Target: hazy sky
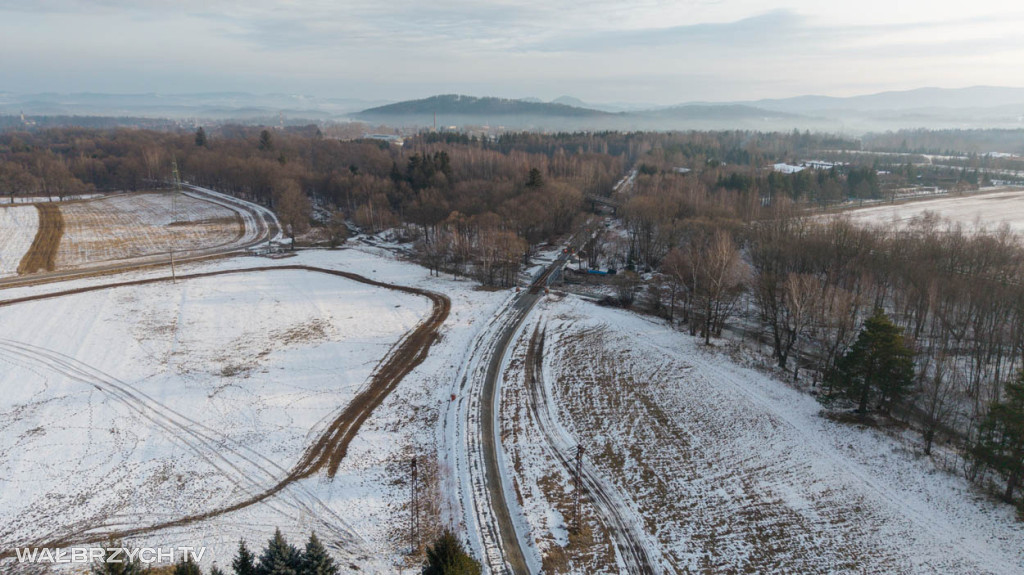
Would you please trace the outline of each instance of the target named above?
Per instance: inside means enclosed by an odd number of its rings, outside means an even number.
[[[114,93],[240,91],[398,100],[440,93],[552,98],[566,94],[597,102],[626,101],[665,104],[696,100],[754,99],[808,94],[849,95],[926,86],[957,87],[980,85],[1024,86],[1024,5],[1016,1],[880,0],[721,0],[717,1],[495,0],[0,0],[0,92],[109,92]]]

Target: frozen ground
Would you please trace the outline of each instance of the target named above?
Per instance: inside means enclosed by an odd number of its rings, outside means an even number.
[[[3,548],[26,540],[81,536],[82,527],[139,526],[199,512],[241,499],[281,478],[314,436],[365,382],[392,345],[429,312],[429,300],[311,272],[273,271],[106,290],[0,308],[0,388],[11,391],[0,398],[0,539]],[[402,464],[411,453],[427,454],[459,358],[482,323],[509,294],[475,291],[469,282],[432,278],[418,266],[355,250],[305,253],[283,261],[351,271],[378,280],[433,289],[450,295],[453,310],[427,360],[410,374],[362,427],[333,481],[319,475],[297,483],[266,502],[219,517],[142,536],[138,545],[209,545],[210,559],[227,566],[241,536],[259,547],[278,525],[297,543],[315,529],[345,562],[370,572],[390,572],[405,543],[407,485]],[[1,291],[0,299],[167,273],[153,270],[115,276]],[[274,264],[264,258],[237,258],[213,263],[188,265],[178,273]]]
[[[570,297],[541,302],[523,330],[527,338],[536,325],[547,332],[542,374],[567,435],[586,446],[587,458],[626,495],[623,504],[641,516],[647,532],[663,546],[665,572],[910,573],[1024,573],[1024,525],[1014,519],[1014,510],[973,491],[964,480],[938,471],[929,460],[915,455],[909,446],[878,431],[837,424],[820,417],[817,401],[756,371],[738,366],[720,351],[704,349],[697,341],[658,322]],[[514,358],[507,393],[506,447],[535,540],[553,564],[567,561],[574,572],[617,571],[606,533],[594,522],[592,512],[583,511],[592,531],[588,539],[570,543],[567,533],[572,487],[570,477],[555,465],[527,411],[523,380]],[[523,358],[525,347],[519,345],[515,358]]]
[[[535,328],[546,331],[542,376],[564,442],[580,442],[587,448],[587,461],[619,494],[624,513],[639,520],[664,572],[1021,573],[1024,569],[1024,529],[1010,509],[986,498],[888,435],[822,420],[817,402],[655,321],[568,297],[551,296],[532,311],[507,362],[502,433],[512,488],[539,556],[553,572],[620,572],[621,559],[589,503],[583,507],[589,535],[571,536],[571,477],[556,461],[530,409],[524,387],[526,342]],[[365,383],[379,360],[430,309],[428,300],[308,272],[274,271],[107,290],[0,308],[0,529],[0,546],[48,536],[80,536],[89,529],[136,526],[193,514],[258,491],[281,477],[326,422]],[[257,547],[279,526],[296,543],[315,528],[342,562],[369,573],[393,573],[407,546],[408,457],[446,447],[439,478],[450,499],[444,517],[460,524],[465,499],[450,463],[465,460],[465,444],[452,440],[466,392],[459,377],[474,344],[512,293],[475,290],[471,282],[432,277],[423,268],[388,257],[382,249],[303,252],[282,262],[346,270],[374,279],[447,293],[452,311],[429,355],[363,425],[333,481],[319,475],[300,481],[266,502],[218,517],[141,536],[133,545],[209,545],[207,561],[227,566],[241,536]],[[157,269],[0,291],[0,299],[167,274]],[[252,257],[183,265],[180,273],[272,265],[276,261]]]
[[[912,219],[920,217],[926,212],[932,212],[943,218],[962,223],[967,228],[987,227],[991,232],[1004,223],[1018,233],[1024,231],[1024,191],[1019,190],[975,195],[960,197],[947,197],[936,199],[870,207],[846,212],[855,222],[882,224],[893,222],[905,224]]]
[[[15,275],[20,261],[31,245],[39,225],[39,213],[35,206],[12,206],[0,207],[0,277]]]

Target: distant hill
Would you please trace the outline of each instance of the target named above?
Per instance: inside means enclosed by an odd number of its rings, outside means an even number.
[[[770,130],[779,129],[791,129],[801,117],[795,114],[767,110],[745,105],[687,105],[651,110],[610,112],[586,107],[580,99],[564,96],[550,103],[526,100],[450,95],[441,95],[423,99],[401,102],[365,110],[355,115],[359,120],[407,126],[430,126],[436,116],[438,126],[498,125],[508,128],[533,128],[579,130],[653,130],[738,128]]]
[[[400,102],[368,109],[358,113],[356,117],[364,119],[400,116],[431,116],[435,114],[450,116],[476,116],[482,118],[515,116],[577,118],[597,118],[611,116],[606,112],[556,103],[489,97],[477,97],[449,94],[435,96],[423,99]]]
[[[585,108],[591,107],[586,104],[585,102],[578,98],[570,96],[562,96],[552,100],[552,103],[565,105],[574,107]]]
[[[886,112],[947,109],[945,110],[999,108],[1018,106],[1024,111],[1024,88],[977,86],[959,89],[923,88],[905,91],[893,91],[850,97],[804,96],[782,99],[760,100],[745,103],[750,105],[773,110],[795,113],[801,113],[844,110],[866,112]]]
[[[52,118],[80,116],[176,119],[187,123],[202,119],[271,123],[305,120],[347,121],[356,120],[405,128],[430,127],[436,114],[437,126],[489,126],[495,129],[556,130],[701,130],[738,129],[762,131],[804,129],[853,134],[892,131],[907,128],[952,129],[991,128],[1024,129],[1024,88],[978,86],[959,89],[925,88],[846,97],[805,95],[791,98],[725,102],[691,102],[669,107],[623,102],[600,104],[566,95],[547,103],[536,98],[514,99],[447,94],[395,103],[326,96],[291,94],[252,94],[240,92],[114,94],[88,93],[56,94],[22,94],[0,91],[0,116],[48,116]]]

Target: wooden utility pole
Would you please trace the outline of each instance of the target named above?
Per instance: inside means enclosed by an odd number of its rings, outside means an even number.
[[[174,259],[174,237],[176,234],[177,215],[176,206],[176,199],[182,188],[180,174],[176,160],[172,158],[172,164],[174,184],[174,189],[172,192],[172,219],[171,234],[170,257],[170,263],[172,275],[172,283],[176,283],[176,277]]]
[[[413,456],[411,462],[411,499],[410,503],[411,519],[411,526],[410,539],[412,552],[415,553],[418,548],[418,533],[419,529],[418,520],[417,482],[417,457]]]
[[[582,466],[583,456],[585,449],[582,444],[577,446],[576,455],[576,464],[574,490],[574,512],[575,528],[577,532],[580,532],[582,526],[581,507],[582,475]]]

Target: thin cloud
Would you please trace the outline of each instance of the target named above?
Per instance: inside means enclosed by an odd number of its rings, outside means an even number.
[[[130,91],[152,91],[167,84],[180,91],[243,90],[260,85],[259,91],[300,91],[356,97],[400,98],[429,91],[473,91],[482,95],[578,95],[590,100],[635,98],[662,103],[714,98],[743,99],[842,90],[913,87],[910,82],[932,85],[1024,84],[1017,67],[1004,64],[1024,55],[1024,39],[1016,32],[1024,21],[1021,14],[993,14],[990,8],[966,6],[954,22],[952,13],[931,11],[923,0],[917,13],[901,2],[898,14],[874,10],[857,25],[848,25],[853,8],[803,0],[784,0],[767,12],[757,0],[706,1],[622,0],[435,0],[342,0],[0,0],[0,74],[8,90],[104,91],[104,86],[137,86]],[[862,0],[875,7],[883,0]]]

